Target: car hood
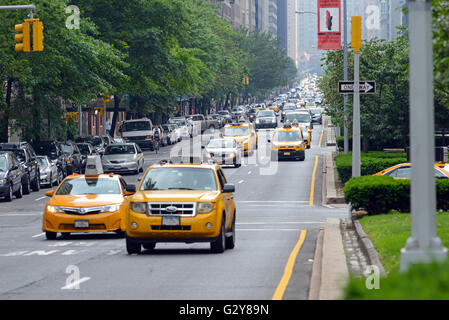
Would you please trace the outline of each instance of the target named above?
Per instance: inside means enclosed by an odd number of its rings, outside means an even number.
[[[152,135],[153,134],[152,130],[141,130],[139,131],[122,131],[122,137],[128,137],[141,136],[145,136]]]
[[[105,195],[93,194],[88,195],[55,195],[48,201],[48,205],[58,206],[77,207],[87,207],[109,205],[121,203],[125,200],[121,194],[115,194],[111,195],[109,194]]]
[[[219,191],[192,190],[191,190],[149,190],[145,191],[139,191],[132,197],[131,201],[144,202],[186,202],[209,201],[213,201],[217,198],[220,193]]]
[[[235,152],[239,151],[235,148],[206,148],[205,151],[211,153],[227,153]]]
[[[3,171],[0,171],[0,179],[5,179],[7,176],[7,172]]]
[[[102,160],[115,161],[121,161],[134,160],[134,154],[114,154],[112,155],[103,155]]]

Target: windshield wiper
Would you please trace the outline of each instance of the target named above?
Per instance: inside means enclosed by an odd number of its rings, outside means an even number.
[[[168,188],[168,190],[196,190],[191,188],[185,188],[181,187],[177,188],[179,187],[174,188],[176,187],[170,187],[172,188]]]

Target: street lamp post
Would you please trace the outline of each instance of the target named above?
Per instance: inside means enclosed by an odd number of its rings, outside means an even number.
[[[413,263],[447,259],[447,249],[442,246],[441,240],[436,234],[436,192],[434,170],[435,153],[434,148],[434,120],[433,83],[432,12],[431,0],[409,0],[409,40],[410,56],[409,65],[410,73],[409,77],[410,85],[410,138],[411,172],[411,214],[412,222],[411,237],[407,239],[406,247],[401,250],[401,258],[400,271],[406,271]]]

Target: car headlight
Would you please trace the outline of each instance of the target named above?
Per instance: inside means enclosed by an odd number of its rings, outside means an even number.
[[[256,119],[256,123],[260,123],[260,119]]]
[[[116,204],[112,205],[108,205],[100,207],[100,211],[103,213],[104,212],[115,212],[120,210],[121,208],[121,204]]]
[[[146,213],[147,211],[147,204],[143,202],[132,202],[131,204],[131,208],[134,212],[141,213]]]
[[[51,213],[62,212],[63,212],[62,208],[58,206],[55,206],[47,205],[46,211]]]
[[[229,156],[232,158],[235,158],[236,156],[236,155],[233,151],[232,154],[231,152]]]
[[[276,122],[276,119],[274,118],[272,119],[271,120],[272,123]]]
[[[6,179],[2,179],[1,181],[0,179],[0,184],[7,184],[8,180]]]
[[[197,212],[200,213],[208,213],[212,211],[214,207],[214,204],[210,202],[199,202],[197,208]]]

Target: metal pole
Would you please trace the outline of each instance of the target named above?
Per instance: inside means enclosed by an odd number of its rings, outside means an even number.
[[[344,38],[343,50],[344,54],[344,81],[348,81],[348,71],[347,38],[347,0],[343,0],[343,16],[344,24],[343,22],[344,30],[343,36]],[[348,154],[349,150],[348,145],[349,147],[348,130],[347,104],[348,97],[345,93],[344,98],[344,154]]]
[[[406,247],[401,250],[401,261],[400,270],[405,271],[413,264],[419,262],[428,262],[434,260],[444,260],[447,255],[447,249],[442,246],[441,239],[436,236],[436,192],[434,172],[435,153],[434,148],[434,116],[433,93],[433,70],[432,23],[431,2],[427,0],[409,0],[409,36],[410,58],[409,65],[410,73],[410,152],[412,165],[411,172],[411,209],[412,225],[411,236],[406,243]]]
[[[353,116],[353,122],[352,153],[352,177],[360,177],[361,173],[360,145],[360,90],[359,70],[359,65],[360,53],[354,52],[354,93]]]

